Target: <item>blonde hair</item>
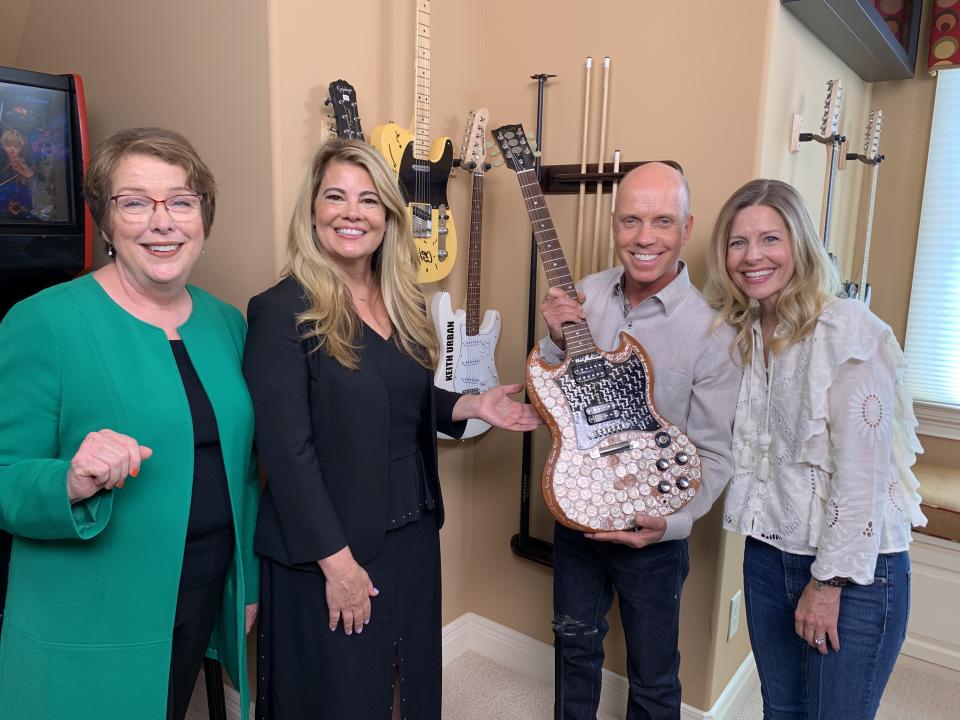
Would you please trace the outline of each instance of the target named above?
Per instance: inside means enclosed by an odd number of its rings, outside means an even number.
[[[760,314],[759,304],[745,295],[732,281],[726,267],[727,250],[732,226],[738,211],[750,207],[765,206],[775,210],[782,219],[791,239],[794,264],[794,273],[778,297],[776,308],[781,330],[774,338],[770,352],[777,354],[812,333],[823,307],[836,295],[839,288],[839,277],[820,241],[812,220],[797,190],[788,184],[777,180],[760,179],[747,182],[731,196],[720,210],[712,235],[708,263],[709,277],[705,294],[712,307],[719,313],[716,323],[727,322],[737,331],[735,345],[744,364],[750,363],[752,356],[752,324]]]
[[[334,139],[327,142],[315,153],[302,184],[289,226],[287,245],[288,258],[283,274],[294,278],[305,288],[312,306],[296,317],[304,328],[303,338],[317,338],[318,345],[343,366],[357,369],[361,322],[354,307],[351,294],[337,267],[320,246],[314,227],[314,204],[326,171],[331,162],[346,162],[367,170],[385,208],[386,224],[382,242],[372,257],[372,269],[392,325],[394,342],[421,365],[429,369],[435,368],[439,351],[434,329],[426,314],[425,298],[417,282],[419,262],[416,246],[408,229],[406,206],[394,176],[379,153],[370,145],[358,141]]]

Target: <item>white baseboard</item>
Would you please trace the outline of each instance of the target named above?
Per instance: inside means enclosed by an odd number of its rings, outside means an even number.
[[[466,613],[443,628],[443,661],[444,667],[467,650],[471,650],[518,673],[552,686],[554,681],[554,647],[473,613]],[[707,712],[683,703],[681,710],[681,720],[734,720],[759,681],[752,653],[744,661],[712,708]],[[623,717],[627,711],[628,683],[625,677],[603,669],[599,715]]]
[[[912,569],[911,598],[911,612],[907,636],[902,650],[903,654],[952,669],[960,671],[960,625],[956,621],[956,610],[960,603],[960,544],[935,537],[915,533],[910,552]]]

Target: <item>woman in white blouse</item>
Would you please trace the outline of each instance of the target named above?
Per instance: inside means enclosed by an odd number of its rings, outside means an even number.
[[[910,566],[907,553],[911,526],[924,524],[911,466],[919,447],[910,397],[902,383],[903,355],[889,327],[856,300],[835,298],[838,277],[796,189],[777,180],[755,180],[738,189],[722,208],[712,235],[708,295],[720,318],[738,331],[733,351],[745,366],[736,414],[733,452],[737,467],[724,506],[724,528],[747,536],[744,575],[747,621],[759,673],[766,718],[873,718],[904,638],[909,607]]]

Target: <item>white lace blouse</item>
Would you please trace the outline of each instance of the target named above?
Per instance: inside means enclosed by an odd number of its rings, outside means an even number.
[[[904,356],[890,328],[857,300],[835,300],[824,309],[812,334],[772,358],[768,377],[759,320],[754,325],[754,361],[742,379],[735,420],[733,454],[737,466],[724,503],[724,528],[759,539],[789,553],[817,556],[811,570],[815,578],[846,577],[859,584],[873,583],[877,554],[907,550],[911,537],[909,527],[927,524],[919,508],[918,483],[911,469],[921,448],[915,433],[916,422],[909,393],[903,383]],[[763,453],[764,433],[770,449]]]

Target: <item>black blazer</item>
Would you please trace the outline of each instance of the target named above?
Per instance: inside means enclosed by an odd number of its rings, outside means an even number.
[[[285,565],[320,571],[316,561],[331,555],[348,544],[356,561],[366,563],[380,551],[388,522],[387,505],[389,414],[388,396],[380,375],[369,362],[354,370],[346,369],[317,346],[317,340],[303,340],[295,316],[310,306],[299,282],[289,277],[250,300],[243,368],[254,404],[257,448],[267,481],[260,505],[254,541],[255,551]],[[438,425],[448,435],[460,437],[466,422],[452,422],[452,408],[460,395],[433,388],[428,421],[424,422],[419,442],[428,479],[438,504],[438,523],[443,524],[443,509],[437,467],[436,434]]]

